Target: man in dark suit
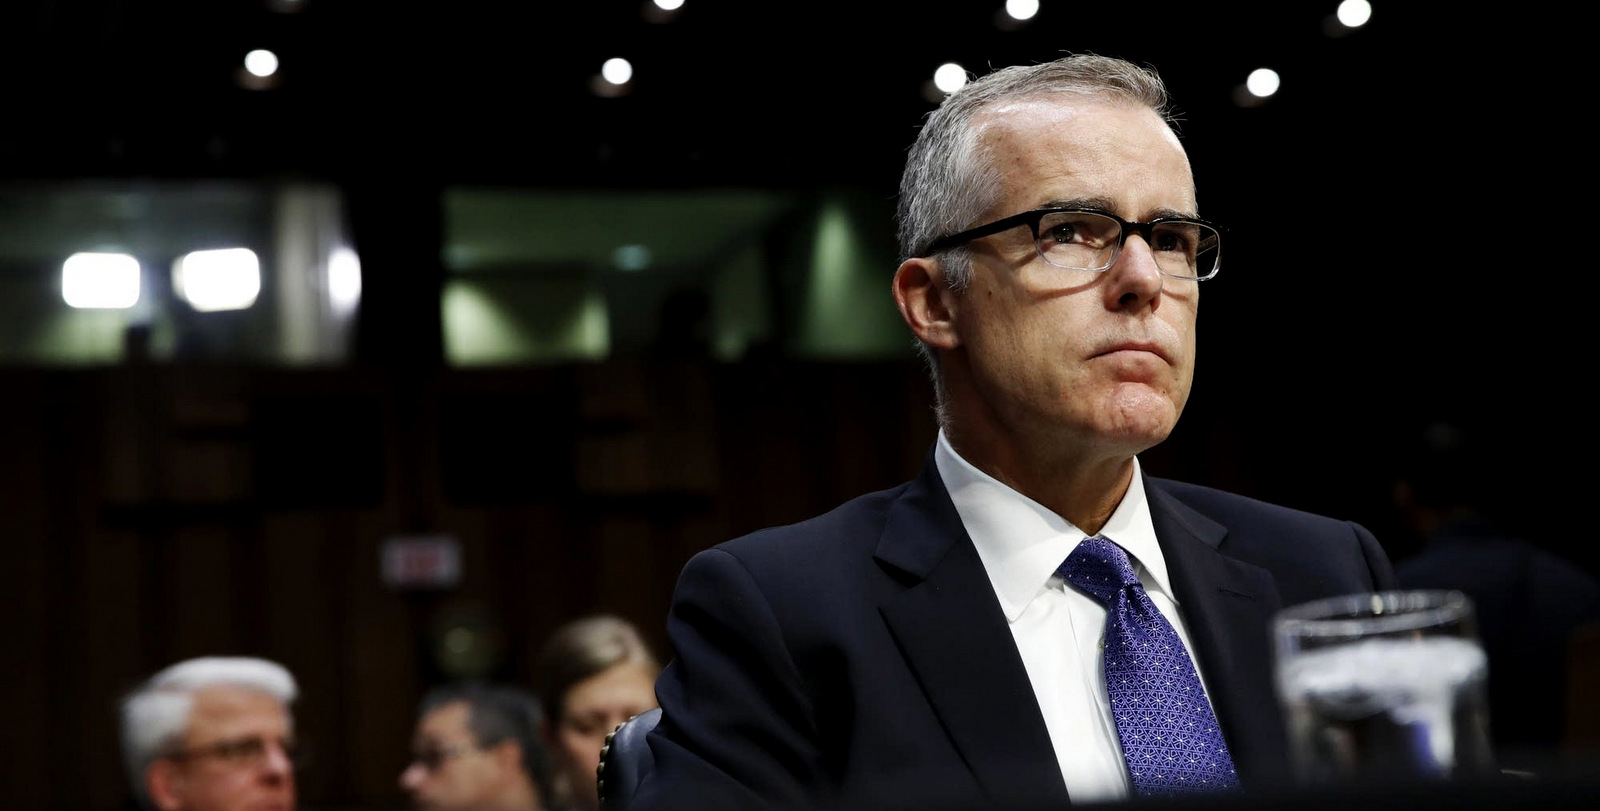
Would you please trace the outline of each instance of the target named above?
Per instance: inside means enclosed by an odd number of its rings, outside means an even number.
[[[1394,504],[1420,544],[1413,554],[1395,554],[1396,578],[1404,588],[1459,590],[1471,598],[1479,636],[1488,659],[1489,727],[1499,765],[1545,775],[1559,770],[1562,760],[1578,754],[1577,742],[1567,740],[1574,698],[1589,689],[1572,665],[1581,660],[1576,644],[1588,629],[1600,628],[1600,579],[1570,559],[1519,534],[1505,506],[1496,501],[1495,454],[1485,445],[1484,432],[1462,421],[1435,418],[1412,437],[1393,483]]]
[[[662,717],[648,739],[656,762],[632,806],[640,811],[731,808],[1032,809],[1168,793],[1148,781],[1173,779],[1170,792],[1266,787],[1287,775],[1286,734],[1273,689],[1268,621],[1285,604],[1393,586],[1390,563],[1362,526],[1142,474],[1136,455],[1168,437],[1191,391],[1198,293],[1219,268],[1220,233],[1198,217],[1193,173],[1169,117],[1165,87],[1152,70],[1092,54],[996,71],[952,94],[929,117],[907,159],[899,210],[902,262],[891,285],[896,302],[929,364],[938,398],[941,431],[921,475],[900,487],[860,497],[808,522],[756,532],[696,555],[679,577],[668,625],[676,656],[656,683]],[[1133,612],[1156,624],[1199,696],[1183,710],[1204,718],[1205,778],[1128,765],[1124,758],[1147,745],[1126,709],[1141,698],[1108,690],[1112,623]],[[1073,556],[1091,547],[1122,557],[1126,581],[1108,599],[1072,577]]]

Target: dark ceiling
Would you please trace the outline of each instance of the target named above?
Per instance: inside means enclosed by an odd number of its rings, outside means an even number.
[[[378,0],[50,0],[8,11],[7,33],[19,44],[0,56],[10,124],[0,134],[0,169],[6,176],[307,174],[334,178],[364,173],[485,183],[619,187],[706,185],[772,186],[848,183],[891,189],[904,151],[930,102],[921,91],[936,66],[954,59],[975,72],[1078,50],[1123,56],[1161,68],[1190,124],[1188,135],[1215,151],[1237,144],[1248,154],[1273,141],[1284,158],[1307,154],[1381,115],[1412,91],[1395,89],[1388,72],[1460,60],[1464,53],[1417,4],[1379,1],[1371,25],[1349,36],[1330,37],[1325,29],[1336,2],[1045,3],[1034,21],[1010,31],[995,26],[1000,0],[772,3],[741,0],[690,0],[666,22],[647,19],[646,0],[397,3]],[[1239,109],[1232,96],[1248,70],[1270,64],[1285,75],[1284,93],[1264,108]],[[271,90],[246,90],[236,82],[241,56],[256,46],[274,49],[282,58],[281,82]],[[619,98],[595,97],[588,85],[605,57],[630,57],[637,71],[631,92]]]
[[[1162,70],[1182,111],[1203,214],[1230,227],[1228,271],[1206,290],[1206,402],[1278,416],[1299,443],[1305,423],[1349,428],[1407,408],[1469,407],[1505,429],[1508,443],[1565,453],[1584,399],[1575,395],[1592,335],[1571,341],[1587,302],[1560,294],[1584,282],[1575,224],[1547,219],[1585,210],[1593,142],[1586,121],[1590,27],[1574,5],[1529,0],[1506,6],[1375,0],[1370,26],[1343,37],[1326,33],[1337,0],[1090,2],[1047,0],[1035,21],[1014,31],[993,25],[1001,2],[690,0],[671,22],[648,22],[642,0],[579,0],[575,2],[302,0],[294,13],[262,0],[27,0],[0,11],[0,180],[290,176],[350,183],[367,213],[363,268],[400,268],[439,251],[439,186],[502,186],[530,188],[549,206],[573,207],[563,192],[669,192],[660,199],[745,200],[741,190],[777,193],[845,184],[890,201],[906,148],[932,102],[921,91],[937,65],[954,59],[976,72],[1082,50],[1126,57]],[[404,342],[433,340],[413,325],[438,317],[437,287],[379,288],[405,274],[374,272],[363,297],[390,321],[372,342],[397,358],[418,355]],[[244,52],[272,47],[284,60],[280,86],[247,91],[235,81]],[[1261,106],[1238,107],[1233,94],[1249,70],[1266,64],[1284,75],[1281,95]],[[588,84],[606,57],[633,59],[635,86],[625,97],[597,98]]]
[[[750,0],[690,0],[667,22],[648,20],[645,0],[391,2],[387,0],[34,0],[6,6],[0,53],[0,180],[292,176],[365,187],[365,203],[405,194],[415,203],[374,214],[396,257],[438,249],[423,233],[437,221],[438,187],[505,186],[544,193],[750,190],[781,193],[844,185],[883,201],[892,200],[906,147],[933,103],[923,90],[937,65],[954,59],[975,73],[1081,50],[1121,56],[1161,69],[1181,111],[1205,215],[1230,226],[1230,268],[1243,280],[1207,311],[1259,330],[1305,329],[1305,314],[1273,305],[1295,295],[1314,297],[1329,330],[1352,313],[1382,328],[1344,337],[1350,364],[1398,331],[1444,349],[1445,376],[1476,367],[1460,341],[1494,334],[1468,326],[1439,327],[1440,313],[1469,314],[1507,300],[1506,290],[1474,275],[1440,285],[1441,269],[1463,258],[1437,251],[1426,215],[1576,192],[1574,157],[1593,153],[1566,100],[1585,79],[1582,48],[1568,47],[1588,30],[1566,7],[1535,1],[1497,8],[1376,0],[1370,25],[1339,37],[1328,33],[1337,0],[1101,3],[1046,0],[1034,21],[1010,31],[994,25],[1002,0],[826,0],[789,4]],[[257,46],[274,49],[282,59],[281,82],[270,90],[243,89],[237,81],[242,56]],[[604,59],[620,54],[636,65],[632,92],[614,99],[595,96],[589,86]],[[1265,64],[1283,74],[1283,90],[1266,105],[1240,107],[1234,93],[1249,71]],[[1509,266],[1468,256],[1502,283]],[[1413,302],[1433,304],[1420,320]]]

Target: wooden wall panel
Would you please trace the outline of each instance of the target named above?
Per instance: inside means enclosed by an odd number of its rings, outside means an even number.
[[[60,696],[52,689],[57,669],[54,639],[69,620],[61,603],[62,582],[50,582],[58,568],[54,563],[62,545],[46,533],[47,509],[41,509],[41,493],[21,475],[20,466],[7,465],[0,483],[0,504],[4,505],[9,582],[0,592],[0,605],[9,644],[4,646],[4,666],[0,668],[0,695],[6,697],[0,707],[0,750],[8,754],[0,762],[0,791],[11,793],[12,802],[0,802],[3,806],[26,802],[51,803],[59,799],[62,788],[52,766],[59,758],[54,732],[60,727],[53,714],[71,697]],[[22,432],[8,430],[0,436],[10,454],[24,454],[33,449]],[[5,426],[11,427],[18,414],[14,409],[0,410]],[[105,777],[117,780],[114,772]]]
[[[640,515],[600,519],[592,541],[596,545],[595,568],[596,609],[602,607],[620,614],[638,616],[641,612],[641,596],[651,594],[650,582],[655,576],[655,560],[659,556],[658,545],[663,539],[662,525]]]
[[[145,659],[144,652],[152,647],[158,632],[143,621],[150,585],[141,575],[142,541],[135,533],[108,531],[86,534],[82,588],[86,632],[84,651],[85,696],[102,696],[102,700],[83,702],[84,714],[77,730],[84,737],[85,763],[107,771],[118,768],[120,753],[116,732],[116,700],[142,677],[138,664]],[[121,781],[113,780],[82,781],[84,807],[113,808],[126,793]]]
[[[391,796],[398,772],[396,761],[381,753],[407,750],[411,733],[415,682],[397,669],[413,661],[417,635],[406,604],[381,584],[378,574],[380,540],[395,531],[392,521],[375,515],[362,522],[360,531],[339,546],[334,557],[342,558],[340,591],[349,598],[344,611],[337,618],[341,652],[339,677],[343,730],[342,762],[330,765],[348,780],[345,789],[349,802]]]
[[[347,513],[319,514],[308,510],[265,514],[260,525],[264,541],[261,568],[265,599],[261,609],[267,618],[260,653],[284,664],[296,675],[303,695],[296,708],[297,732],[311,747],[313,758],[301,777],[300,790],[307,796],[328,796],[344,788],[336,781],[345,744],[344,721],[336,715],[342,675],[338,665],[341,653],[336,632],[347,598],[337,578],[341,570],[330,558],[347,544],[352,525]]]
[[[15,583],[3,597],[13,628],[15,666],[1,669],[0,807],[118,811],[130,800],[118,755],[115,700],[149,673],[178,659],[203,654],[259,654],[286,664],[302,684],[296,722],[315,753],[300,782],[306,807],[378,811],[405,805],[395,781],[405,763],[416,702],[427,688],[450,675],[437,656],[438,623],[463,611],[494,626],[503,646],[489,676],[530,685],[538,647],[559,624],[599,610],[627,616],[666,657],[665,614],[678,573],[691,554],[747,531],[820,513],[859,490],[896,484],[920,467],[932,423],[903,413],[926,387],[918,368],[890,364],[847,367],[626,362],[563,368],[396,374],[372,369],[303,371],[161,367],[72,370],[0,370],[0,442],[9,456],[0,478]],[[391,535],[445,533],[461,542],[466,563],[461,587],[441,592],[395,592],[380,582],[379,549]],[[465,477],[449,466],[476,463],[529,465],[506,480],[494,466]],[[448,421],[481,418],[472,432]]]
[[[160,539],[157,546],[166,570],[156,588],[161,607],[155,631],[168,639],[168,658],[182,658],[208,651],[227,654],[253,652],[238,620],[240,613],[257,610],[239,596],[247,584],[240,579],[251,574],[236,570],[234,563],[240,545],[233,533],[238,530],[225,526],[203,525],[175,528],[169,537]]]

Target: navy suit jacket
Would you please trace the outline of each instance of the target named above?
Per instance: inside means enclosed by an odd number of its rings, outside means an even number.
[[[1045,724],[997,597],[930,456],[919,477],[899,487],[862,496],[805,522],[758,531],[698,553],[683,567],[667,625],[675,655],[656,683],[663,716],[648,738],[655,763],[630,808],[640,811],[671,809],[1043,809],[1071,802]],[[1145,482],[1154,527],[1219,720],[1245,789],[1280,786],[1288,774],[1285,725],[1274,695],[1269,623],[1273,611],[1316,598],[1395,587],[1390,561],[1364,527],[1208,488],[1147,476]]]

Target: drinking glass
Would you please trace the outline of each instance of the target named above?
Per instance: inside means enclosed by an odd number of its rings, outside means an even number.
[[[1473,602],[1462,592],[1413,590],[1355,594],[1290,606],[1273,617],[1277,695],[1288,719],[1290,754],[1299,784],[1323,786],[1436,781],[1489,776],[1495,772],[1490,742],[1486,690],[1489,663],[1477,635]]]

